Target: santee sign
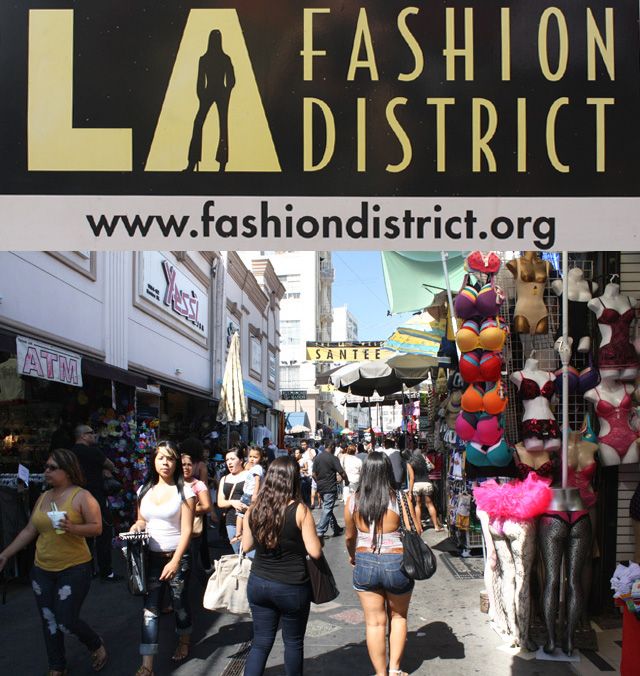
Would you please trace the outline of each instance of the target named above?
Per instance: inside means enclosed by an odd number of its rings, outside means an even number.
[[[0,22],[11,27],[0,43],[0,60],[13,66],[0,72],[2,135],[0,139],[0,232],[8,245],[33,244],[34,233],[59,250],[73,233],[84,248],[172,248],[181,241],[211,248],[256,248],[258,238],[282,240],[283,245],[312,249],[328,237],[344,248],[468,248],[473,241],[487,248],[551,247],[597,225],[592,235],[606,248],[632,224],[640,192],[638,1],[634,0],[511,2],[504,0],[437,0],[415,3],[362,0],[353,4],[329,0],[320,7],[289,0],[216,7],[218,3],[82,0],[65,9],[21,0],[0,5]]]

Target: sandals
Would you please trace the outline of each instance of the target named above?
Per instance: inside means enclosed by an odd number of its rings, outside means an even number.
[[[101,643],[100,647],[97,650],[90,653],[91,664],[94,671],[98,672],[102,670],[106,664],[108,659],[108,655],[104,643]]]
[[[182,635],[178,637],[178,643],[175,651],[171,659],[175,662],[180,662],[186,659],[189,653],[190,643],[190,635]]]
[[[393,669],[389,669],[388,673],[389,675],[390,676],[409,676],[407,672],[405,672],[401,669],[397,669],[397,670]]]

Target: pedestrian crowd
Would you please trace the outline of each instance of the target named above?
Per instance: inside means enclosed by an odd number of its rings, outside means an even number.
[[[262,447],[231,446],[224,455],[224,464],[211,474],[202,442],[186,438],[179,446],[169,441],[158,442],[149,463],[146,480],[137,490],[137,518],[129,530],[147,535],[146,590],[143,597],[139,652],[142,660],[135,676],[154,676],[154,659],[160,647],[159,616],[166,611],[174,613],[177,642],[172,659],[180,663],[189,656],[193,611],[188,593],[192,576],[204,585],[212,571],[207,532],[216,523],[236,554],[245,554],[253,560],[246,591],[253,622],[253,638],[244,673],[248,676],[262,675],[280,625],[284,646],[284,673],[288,676],[303,674],[304,640],[312,596],[308,559],[321,560],[325,537],[344,535],[348,559],[353,569],[353,585],[364,611],[366,644],[376,676],[400,676],[407,633],[407,616],[414,582],[403,566],[403,534],[413,527],[421,534],[423,504],[436,531],[444,530],[437,517],[429,474],[433,467],[421,452],[400,451],[390,437],[381,448],[370,443],[321,444],[316,448],[304,439],[297,448],[281,452],[265,437]],[[16,553],[35,540],[35,560],[31,574],[32,587],[41,617],[50,676],[66,675],[65,636],[73,635],[88,648],[92,668],[99,672],[109,660],[104,642],[79,615],[93,575],[92,548],[95,552],[98,574],[105,583],[122,580],[111,568],[111,538],[104,485],[113,477],[114,467],[96,446],[93,429],[82,424],[75,429],[75,443],[70,450],[52,449],[45,465],[46,490],[35,504],[29,523],[0,555],[0,572]],[[340,526],[334,511],[339,500],[344,503],[344,527]],[[321,510],[316,523],[311,512]]]

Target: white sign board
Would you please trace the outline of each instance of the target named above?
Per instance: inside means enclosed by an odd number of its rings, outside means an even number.
[[[82,359],[80,355],[25,337],[19,336],[16,339],[17,363],[17,371],[19,375],[31,376],[50,381],[81,387],[83,387],[81,367]]]
[[[195,284],[178,269],[175,263],[164,257],[160,251],[145,251],[142,255],[142,266],[143,270],[141,295],[168,314],[182,322],[200,336],[206,337],[208,332],[208,296],[206,292]]]

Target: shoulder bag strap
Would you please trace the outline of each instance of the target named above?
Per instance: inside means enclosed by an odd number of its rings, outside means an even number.
[[[402,498],[403,503],[406,510],[407,515],[409,523],[411,528],[411,532],[417,533],[417,529],[412,517],[409,506],[406,494],[404,491],[400,491]]]

